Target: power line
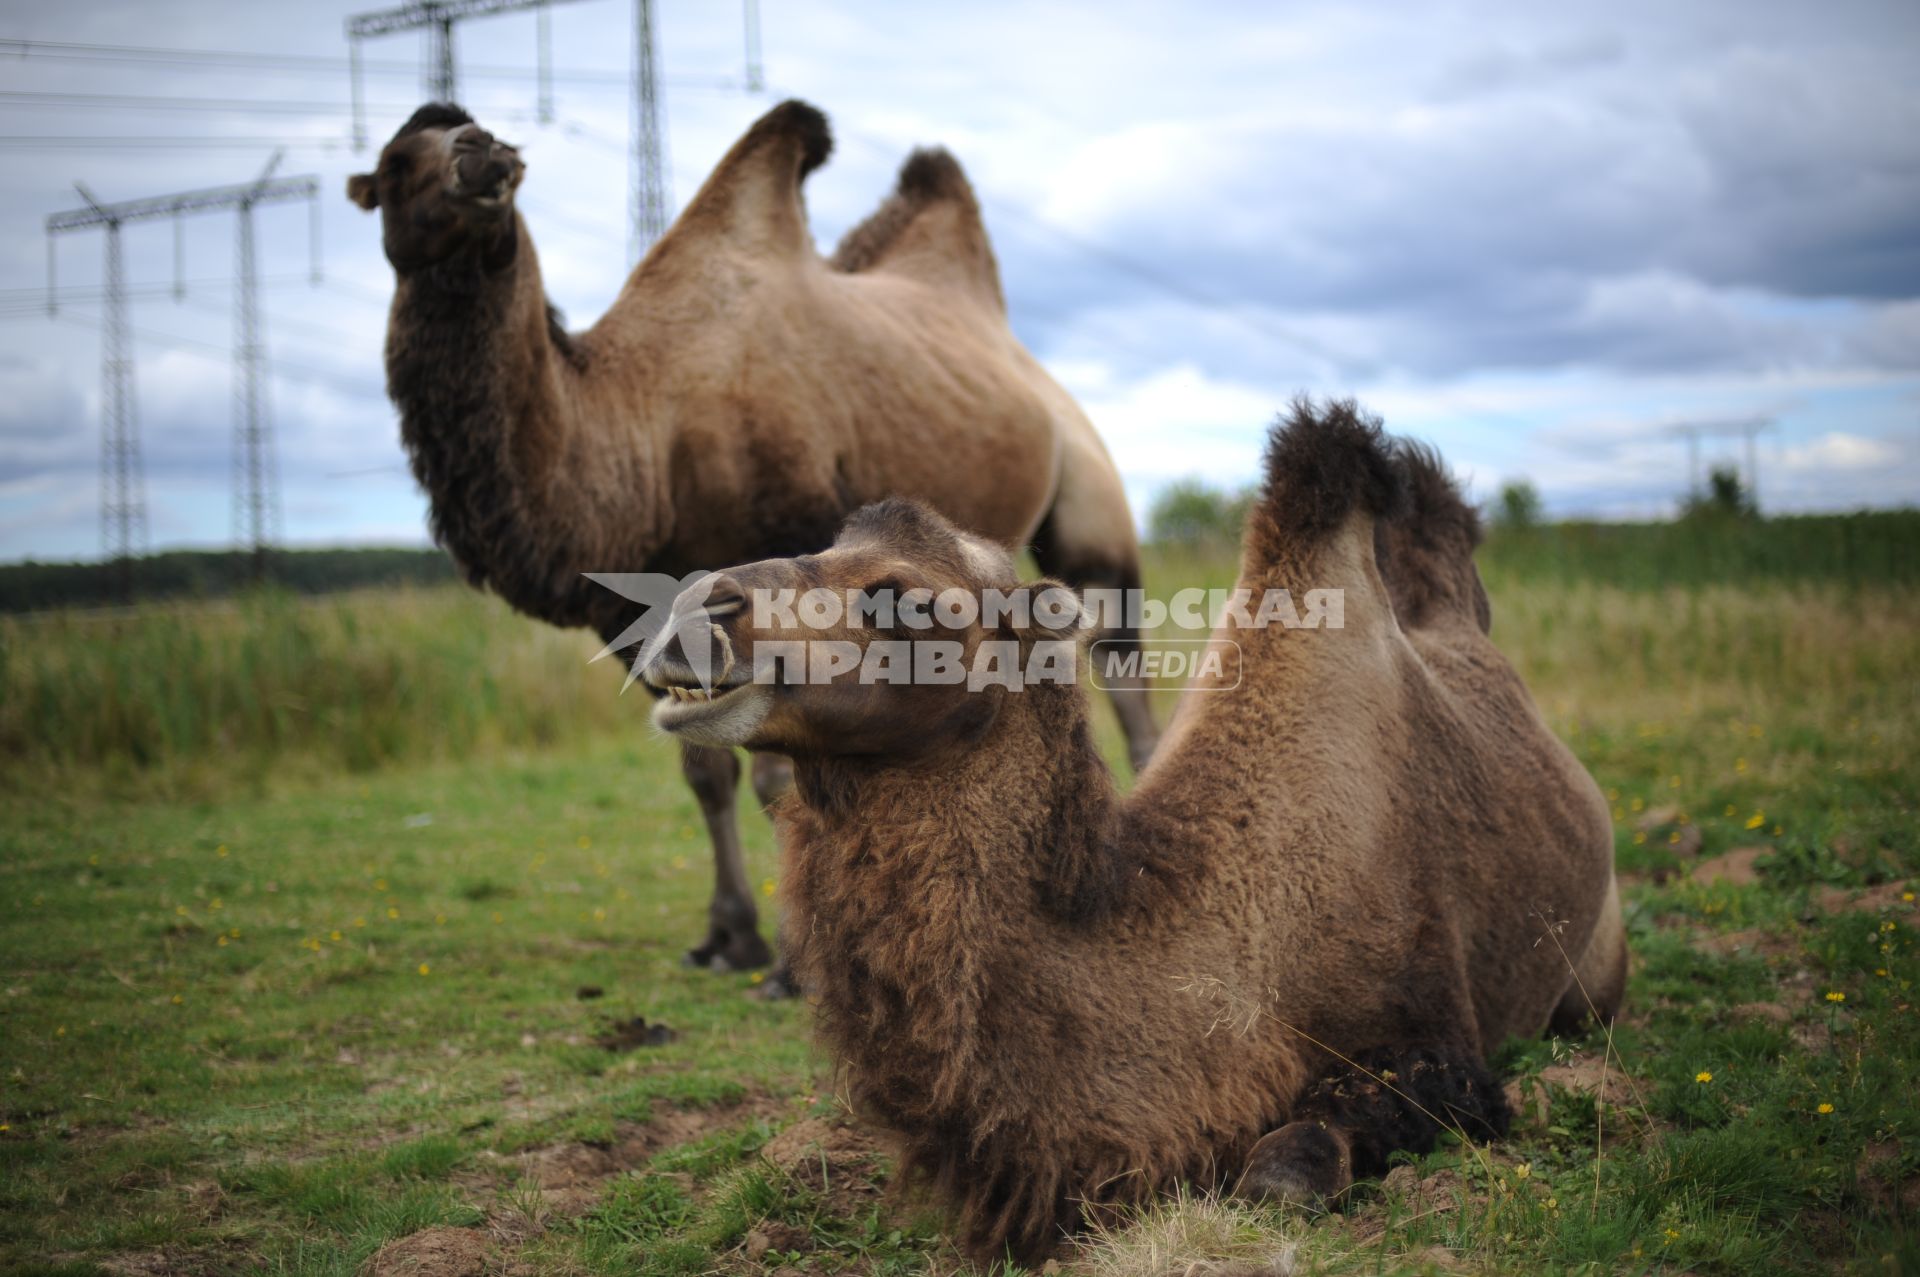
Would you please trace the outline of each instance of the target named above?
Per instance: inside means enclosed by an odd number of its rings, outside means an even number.
[[[426,94],[431,101],[452,102],[458,99],[453,31],[460,21],[535,10],[539,25],[537,44],[538,114],[543,123],[552,119],[552,77],[548,15],[552,4],[568,0],[409,0],[397,8],[363,13],[348,18],[345,30],[348,38],[355,150],[364,148],[367,140],[362,94],[361,44],[366,39],[413,30],[425,29],[429,38],[429,56],[423,69]]]
[[[0,135],[0,150],[132,150],[155,149],[191,150],[202,149],[316,149],[328,151],[343,149],[351,144],[347,138],[221,135],[196,137],[107,134],[83,135],[18,135]]]
[[[0,106],[32,107],[89,108],[136,111],[171,110],[228,113],[321,114],[335,115],[349,113],[349,104],[317,100],[272,99],[244,97],[206,97],[96,93],[79,93],[26,90],[0,90]],[[416,104],[392,103],[371,108],[386,113],[410,112]]]
[[[307,54],[278,54],[183,47],[140,46],[71,42],[0,39],[0,57],[35,60],[174,65],[251,72],[267,69],[332,76],[352,70],[351,57]],[[608,68],[554,68],[552,75],[573,85],[628,86],[630,72]],[[728,75],[663,77],[661,83],[667,87],[737,92],[754,86]],[[524,81],[533,71],[526,67],[491,64],[465,64],[459,69],[462,78]],[[398,60],[361,59],[361,73],[413,77],[419,74],[418,64]]]

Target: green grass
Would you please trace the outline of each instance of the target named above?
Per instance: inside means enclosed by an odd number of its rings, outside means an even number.
[[[710,885],[705,837],[674,760],[610,670],[584,666],[591,643],[513,618],[491,601],[451,589],[271,600],[103,620],[60,616],[2,623],[0,964],[0,1271],[92,1273],[114,1258],[164,1252],[180,1271],[352,1273],[382,1245],[442,1228],[542,1273],[945,1272],[958,1265],[935,1217],[877,1194],[884,1158],[768,1161],[769,1138],[835,1107],[801,1007],[751,999],[752,978],[682,970]],[[1920,738],[1920,593],[1789,580],[1718,589],[1569,583],[1489,566],[1498,638],[1614,802],[1636,964],[1628,1012],[1612,1043],[1634,1093],[1603,1101],[1565,1076],[1605,1043],[1513,1043],[1500,1062],[1522,1080],[1544,1075],[1549,1112],[1490,1153],[1451,1145],[1319,1220],[1191,1199],[1167,1204],[1068,1256],[1075,1267],[1116,1277],[1293,1248],[1302,1270],[1576,1272],[1913,1271],[1920,1262],[1916,914],[1899,892],[1920,868],[1914,759]],[[615,1054],[593,1042],[605,1023],[638,1015],[678,1030],[673,1045]],[[1699,859],[1762,847],[1755,883],[1698,885],[1686,873]],[[1153,584],[1225,585],[1228,560],[1160,558]],[[776,872],[766,823],[743,814],[755,882]]]

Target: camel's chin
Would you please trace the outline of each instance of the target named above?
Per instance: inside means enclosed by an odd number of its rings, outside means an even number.
[[[745,745],[771,709],[771,688],[750,683],[715,692],[709,699],[688,698],[685,693],[672,694],[656,702],[653,712],[653,724],[665,733],[692,744],[720,747]]]

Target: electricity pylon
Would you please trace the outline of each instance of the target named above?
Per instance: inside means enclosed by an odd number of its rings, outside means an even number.
[[[228,209],[238,211],[234,341],[235,456],[234,533],[237,543],[252,551],[255,574],[263,573],[268,549],[278,536],[278,475],[274,464],[267,382],[269,374],[258,300],[258,278],[252,210],[259,205],[302,199],[309,201],[310,217],[317,216],[318,180],[313,176],[274,178],[281,154],[275,154],[259,177],[250,182],[104,205],[76,182],[89,207],[49,216],[49,310],[57,304],[53,278],[52,235],[99,226],[107,230],[106,319],[103,332],[103,435],[102,523],[104,548],[110,557],[124,561],[146,544],[147,528],[133,395],[133,363],[119,230],[124,223],[166,217],[178,219],[190,214]],[[318,236],[310,230],[313,275],[318,279]],[[183,267],[176,250],[176,272]]]
[[[130,216],[123,206],[103,206],[83,184],[74,184],[89,207],[50,216],[46,224],[49,240],[49,315],[56,314],[54,235],[98,226],[105,228],[105,316],[102,345],[102,435],[100,513],[102,556],[113,563],[122,597],[131,595],[131,559],[148,548],[149,534],[138,432],[131,341],[120,226]]]
[[[346,22],[350,59],[354,148],[361,151],[367,144],[360,55],[361,40],[422,28],[427,33],[428,49],[423,68],[423,87],[429,101],[456,102],[457,98],[457,64],[454,42],[454,26],[462,20],[535,10],[539,25],[537,42],[538,118],[542,124],[553,121],[552,98],[551,40],[548,11],[551,4],[566,0],[413,0],[396,8],[353,15]]]
[[[1774,424],[1770,418],[1755,417],[1746,419],[1681,423],[1669,427],[1669,433],[1685,438],[1688,447],[1689,465],[1689,496],[1696,496],[1703,491],[1700,473],[1700,442],[1702,438],[1738,437],[1744,440],[1745,478],[1748,494],[1757,510],[1759,502],[1759,482],[1757,466],[1757,436],[1772,429]]]

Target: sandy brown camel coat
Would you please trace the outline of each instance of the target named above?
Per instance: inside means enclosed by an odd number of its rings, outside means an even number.
[[[710,624],[735,660],[711,702],[663,702],[655,719],[675,733],[791,751],[797,785],[779,814],[795,968],[819,1001],[819,1025],[858,1105],[901,1138],[904,1167],[931,1178],[958,1206],[963,1237],[976,1255],[1040,1256],[1075,1222],[1079,1202],[1137,1198],[1185,1179],[1289,1197],[1326,1196],[1456,1122],[1478,1137],[1503,1131],[1506,1107],[1483,1062],[1495,1043],[1617,1004],[1626,970],[1607,809],[1589,776],[1546,727],[1521,682],[1487,637],[1487,602],[1471,560],[1478,527],[1430,453],[1388,443],[1349,407],[1301,409],[1271,443],[1265,492],[1249,518],[1240,582],[1258,600],[1269,590],[1343,590],[1343,628],[1222,628],[1240,656],[1189,693],[1134,793],[1120,797],[1094,747],[1085,693],[1071,684],[1005,688],[740,685],[760,644],[794,636],[746,609],[697,611],[690,591],[675,625]],[[793,584],[981,589],[1013,583],[1012,562],[922,509],[895,501],[859,513],[829,553],[736,568],[698,597],[729,599]],[[946,635],[965,643],[1057,639],[1038,625]],[[678,646],[667,645],[644,673],[669,689],[687,680]]]
[[[849,511],[890,494],[919,497],[967,529],[1008,547],[1031,543],[1046,568],[1082,586],[1137,584],[1137,545],[1118,476],[1088,420],[1015,339],[1007,325],[995,263],[972,192],[958,165],[943,151],[918,151],[903,167],[895,193],[825,261],[812,248],[800,184],[831,150],[825,117],[801,102],[773,108],[740,139],[593,328],[567,334],[546,301],[532,239],[513,202],[524,168],[517,154],[452,105],[424,106],[385,148],[375,172],[350,179],[351,198],[382,213],[384,249],[398,276],[387,345],[388,381],[414,471],[432,500],[432,528],[474,584],[492,588],[517,609],[558,625],[589,625],[610,641],[636,617],[632,603],[583,579],[584,571],[686,573],[825,547]],[[709,935],[692,960],[737,968],[766,961],[733,818],[738,767],[732,752],[688,747],[682,757],[716,845],[717,883]],[[1138,759],[1150,752],[1155,730],[1141,691],[1131,686],[1115,695]]]

